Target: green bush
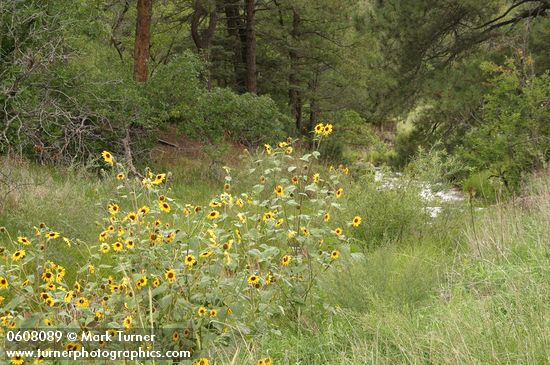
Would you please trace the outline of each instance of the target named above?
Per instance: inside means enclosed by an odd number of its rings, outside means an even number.
[[[227,137],[232,140],[246,144],[256,144],[275,141],[283,138],[285,127],[291,123],[289,118],[279,111],[274,101],[269,96],[257,96],[250,94],[239,95],[228,89],[217,88],[210,92],[203,92],[198,98],[195,104],[189,112],[188,117],[183,116],[184,121],[179,125],[182,131],[192,137],[203,140],[214,141]]]
[[[475,194],[474,196],[491,203],[496,202],[498,197],[503,193],[503,189],[502,182],[492,175],[491,171],[484,170],[473,174],[472,174],[463,180],[462,185],[463,190]]]
[[[359,197],[349,204],[354,206],[360,216],[365,217],[362,223],[354,232],[354,236],[357,240],[358,247],[356,249],[363,251],[382,245],[388,242],[399,241],[408,236],[418,236],[428,227],[430,219],[426,207],[426,203],[420,195],[421,187],[407,179],[403,179],[397,184],[401,184],[393,188],[387,188],[383,186],[384,182],[376,183],[368,175],[358,180],[350,196]]]
[[[519,187],[525,173],[544,165],[550,157],[550,111],[548,107],[550,91],[550,72],[539,76],[532,76],[528,71],[530,60],[525,58],[521,68],[510,59],[504,67],[489,63],[483,66],[495,75],[492,81],[494,87],[485,97],[485,103],[483,107],[483,123],[472,129],[467,133],[464,145],[460,150],[460,154],[466,163],[478,171],[488,170],[500,179],[509,191],[516,191]]]

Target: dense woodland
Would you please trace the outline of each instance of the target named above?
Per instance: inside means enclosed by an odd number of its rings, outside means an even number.
[[[310,138],[309,132],[318,122],[331,121],[339,132],[329,151],[329,157],[345,158],[344,141],[367,152],[367,160],[403,167],[420,148],[438,150],[462,163],[448,178],[458,181],[474,174],[496,177],[510,189],[518,185],[525,171],[542,166],[549,158],[550,30],[550,3],[546,0],[347,1],[159,0],[91,0],[67,1],[5,0],[0,2],[0,51],[1,153],[24,155],[45,163],[67,163],[85,161],[100,148],[123,152],[138,161],[157,139],[162,127],[170,124],[192,139],[208,142],[232,141],[253,146],[289,135]]]

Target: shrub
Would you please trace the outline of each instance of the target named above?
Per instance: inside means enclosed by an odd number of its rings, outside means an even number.
[[[269,143],[279,140],[285,135],[284,131],[290,123],[290,119],[279,111],[274,101],[269,96],[257,96],[250,94],[239,95],[228,89],[217,88],[210,92],[205,92],[201,94],[189,114],[180,125],[181,129],[187,134],[195,138],[208,141],[218,141],[225,137],[235,141],[250,145],[256,145],[260,143]]]
[[[548,72],[539,76],[531,76],[528,71],[531,60],[527,58],[522,58],[521,68],[510,59],[504,67],[489,63],[483,65],[487,70],[495,74],[493,80],[494,88],[485,97],[485,103],[483,107],[483,123],[470,130],[466,136],[464,147],[461,150],[461,156],[467,163],[478,171],[489,170],[501,180],[509,191],[516,191],[520,186],[524,173],[541,166],[550,158],[550,128],[548,122],[550,115],[549,101],[550,89],[550,76]]]

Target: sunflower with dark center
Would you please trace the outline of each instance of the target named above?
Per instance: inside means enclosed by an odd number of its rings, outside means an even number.
[[[218,211],[214,210],[210,212],[207,217],[210,220],[212,220],[219,217],[220,213]]]
[[[106,252],[107,254],[110,250],[110,246],[106,243],[102,243],[100,246],[100,251],[105,254]]]
[[[292,256],[288,255],[285,255],[281,260],[281,264],[286,267],[286,266],[290,266],[289,265],[292,260]]]
[[[202,316],[206,315],[207,311],[208,310],[204,307],[203,306],[199,307],[197,311],[198,315],[202,317]]]
[[[23,244],[24,245],[30,245],[31,243],[31,241],[26,237],[22,236],[18,236],[17,239],[18,242]]]
[[[211,256],[214,252],[215,251],[209,250],[207,251],[205,251],[199,254],[201,255],[198,255],[202,258],[207,258]]]
[[[7,279],[4,277],[0,276],[0,288],[3,289],[7,288],[9,287],[9,283]]]
[[[145,205],[145,206],[142,207],[138,210],[138,214],[141,214],[143,216],[147,215],[149,213],[150,209],[149,207]]]
[[[67,291],[64,297],[64,302],[68,302],[67,303],[72,301],[73,297],[73,291],[71,290],[69,291]]]
[[[47,239],[55,239],[59,237],[60,237],[60,233],[59,232],[51,231],[46,234]]]
[[[132,324],[133,320],[131,316],[128,316],[124,318],[123,323],[123,327],[126,329],[130,329],[132,328]]]
[[[194,265],[195,265],[197,261],[193,255],[187,255],[184,260],[185,265],[186,265],[190,268]]]
[[[76,302],[76,307],[79,308],[88,308],[90,304],[90,303],[88,299],[84,297],[80,297]]]
[[[114,159],[111,153],[107,151],[103,151],[101,155],[106,163],[113,165],[114,161]]]
[[[116,175],[116,179],[120,181],[124,180],[126,177],[124,173],[119,173]]]
[[[154,185],[158,185],[165,181],[166,177],[166,173],[156,174],[154,181],[151,183]]]
[[[342,235],[343,233],[343,232],[342,228],[338,227],[334,230],[334,233],[338,236]]]
[[[109,205],[108,208],[110,214],[115,215],[120,211],[120,208],[118,204],[113,203]]]
[[[329,222],[331,218],[331,216],[329,212],[326,212],[323,217],[324,222]]]
[[[260,277],[257,275],[252,275],[250,276],[249,276],[247,281],[249,285],[255,286],[259,284],[260,282]]]
[[[10,360],[10,363],[14,365],[21,365],[25,363],[25,359],[21,356],[19,355],[15,355],[17,356],[13,356]]]
[[[127,239],[125,242],[127,248],[129,249],[133,249],[135,247],[135,243],[134,240],[130,239]]]
[[[330,255],[332,260],[335,260],[339,258],[340,254],[341,253],[337,250],[333,250]]]
[[[360,216],[355,216],[352,221],[352,225],[355,227],[357,227],[361,224],[362,220]]]
[[[163,212],[167,212],[167,213],[171,211],[171,209],[170,205],[166,202],[159,202],[159,206],[160,208]]]
[[[174,331],[172,335],[172,339],[174,342],[178,342],[180,338],[179,334],[176,330],[175,333]]]
[[[314,129],[315,133],[316,134],[320,134],[322,133],[324,129],[324,124],[322,123],[320,123],[316,125]]]
[[[153,287],[156,288],[159,286],[160,286],[161,282],[159,278],[157,277],[155,277],[152,282]]]
[[[126,219],[130,221],[131,223],[135,223],[138,217],[136,213],[134,212],[130,212],[126,217]]]
[[[275,194],[280,197],[284,195],[284,190],[282,186],[281,185],[277,185],[275,189],[274,190]]]
[[[209,312],[209,316],[213,318],[213,317],[217,317],[217,315],[218,313],[216,309],[211,309]]]
[[[338,188],[335,194],[336,198],[341,198],[343,194],[344,189],[343,188],[339,188],[339,190]]]
[[[16,250],[12,255],[12,260],[16,262],[21,260],[22,259],[26,256],[26,254],[25,250]]]
[[[299,184],[299,178],[297,176],[293,176],[291,179],[292,184],[296,185]]]
[[[118,241],[112,244],[112,246],[114,251],[118,251],[117,252],[122,250],[123,248],[123,244],[120,242]]]
[[[136,283],[136,287],[139,289],[140,289],[147,285],[147,278],[145,276],[141,276]]]
[[[41,278],[44,279],[42,280],[49,283],[50,282],[54,280],[55,278],[54,274],[50,271],[46,271],[42,274]]]
[[[176,279],[176,273],[174,269],[170,269],[165,272],[165,278],[170,282],[174,282]]]

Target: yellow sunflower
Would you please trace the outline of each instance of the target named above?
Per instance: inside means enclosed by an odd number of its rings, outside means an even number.
[[[204,307],[202,306],[198,308],[197,312],[199,316],[203,316],[206,315],[207,311],[208,310]]]
[[[132,328],[132,324],[133,320],[132,316],[128,316],[124,318],[123,323],[123,327],[126,329],[130,329]]]
[[[21,355],[17,355],[12,357],[11,356],[10,362],[11,364],[16,365],[21,365],[25,363],[25,361],[24,357],[20,356]]]
[[[288,255],[285,255],[281,260],[281,264],[286,267],[286,266],[290,266],[289,265],[292,260],[292,256]]]
[[[118,204],[112,203],[108,206],[108,209],[110,214],[115,215],[120,211],[120,208]]]
[[[357,227],[361,224],[362,220],[363,219],[359,216],[355,216],[352,221],[352,225],[355,227]]]
[[[249,284],[255,286],[259,284],[260,282],[260,277],[257,275],[253,275],[249,276],[247,281],[248,283]]]
[[[16,262],[21,260],[22,259],[26,256],[26,251],[24,250],[16,250],[12,255],[12,260]]]
[[[214,210],[210,212],[207,217],[210,220],[212,220],[218,217],[219,217],[220,213],[218,211]]]
[[[199,254],[201,255],[198,255],[202,258],[207,258],[211,256],[214,252],[215,251],[209,250],[207,251],[205,251]]]
[[[18,242],[23,244],[24,245],[30,245],[31,243],[31,241],[26,237],[22,236],[18,236],[17,239]]]
[[[119,173],[116,175],[116,179],[120,181],[121,181],[125,180],[126,176],[124,173]]]
[[[326,124],[323,129],[323,134],[326,136],[330,135],[332,133],[333,129],[333,128],[332,124]]]
[[[107,253],[110,251],[110,247],[109,244],[105,243],[102,243],[100,246],[100,251],[103,253]]]
[[[64,302],[71,302],[71,301],[73,298],[73,291],[71,290],[69,291],[67,291],[64,297]]]
[[[197,262],[194,256],[192,255],[187,255],[184,260],[185,265],[186,265],[190,268],[192,268]]]
[[[274,188],[274,193],[278,196],[280,197],[284,195],[284,190],[282,186],[281,185],[277,185],[275,189]]]
[[[338,227],[336,229],[335,227],[334,233],[338,236],[342,235],[343,233],[343,232],[342,228]]]
[[[9,287],[9,283],[7,279],[5,277],[1,276],[0,277],[0,289],[4,289]]]
[[[76,302],[76,307],[81,309],[84,308],[88,308],[90,304],[89,300],[85,297],[80,297]]]
[[[320,134],[322,133],[324,129],[324,124],[322,123],[320,123],[316,125],[314,129],[315,133],[316,134]]]
[[[164,212],[168,212],[166,213],[170,212],[171,208],[169,204],[166,202],[159,202],[159,205],[160,209]]]
[[[176,273],[174,269],[170,269],[165,272],[165,276],[166,280],[171,281],[169,282],[174,282],[176,279]]]
[[[48,240],[51,239],[55,239],[59,237],[60,237],[60,233],[58,232],[51,231],[47,233],[46,236]]]
[[[157,277],[155,277],[152,282],[153,287],[156,288],[159,286],[160,286],[161,282],[159,278]]]
[[[336,198],[341,198],[343,194],[344,190],[343,188],[339,188],[339,190],[338,188],[335,194]]]
[[[112,165],[114,163],[114,159],[111,153],[107,151],[103,151],[102,154],[102,156],[105,162]]]
[[[140,289],[147,285],[147,279],[144,275],[137,280],[136,284],[135,284],[138,289]]]

